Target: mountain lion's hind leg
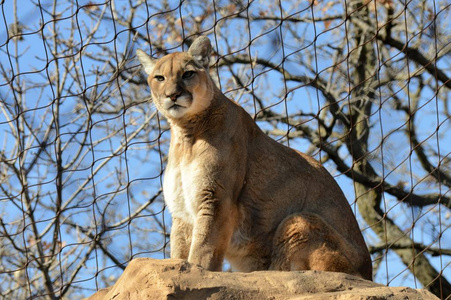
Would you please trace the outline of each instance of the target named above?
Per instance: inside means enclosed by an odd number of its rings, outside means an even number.
[[[339,234],[320,217],[318,215],[306,213],[300,213],[288,216],[279,226],[274,237],[272,261],[270,269],[287,271],[296,270],[313,270],[343,272],[360,276],[360,275],[351,262],[350,258],[359,257],[351,245],[347,244]]]

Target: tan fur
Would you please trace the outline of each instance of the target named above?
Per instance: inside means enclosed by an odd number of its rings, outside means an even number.
[[[156,107],[171,123],[171,139],[168,164],[165,172],[164,189],[165,200],[173,216],[173,224],[171,234],[171,256],[188,260],[210,270],[221,270],[224,258],[228,259],[233,269],[241,271],[272,270],[324,270],[348,273],[372,280],[372,269],[370,256],[352,211],[342,192],[330,174],[314,159],[280,144],[263,133],[248,114],[238,105],[225,97],[214,84],[208,73],[208,66],[211,49],[210,41],[205,37],[199,37],[187,52],[173,53],[155,61],[139,49],[137,55],[149,75],[148,80]]]

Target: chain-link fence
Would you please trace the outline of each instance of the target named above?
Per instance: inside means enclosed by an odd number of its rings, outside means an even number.
[[[280,142],[307,153],[321,161],[340,184],[357,218],[372,255],[375,281],[384,284],[426,288],[445,300],[451,293],[451,156],[451,102],[449,98],[451,85],[451,4],[446,0],[419,0],[213,1],[79,0],[2,0],[1,5],[0,52],[0,294],[4,299],[81,298],[115,282],[129,261],[137,257],[168,258],[170,216],[165,209],[161,187],[170,135],[168,125],[152,105],[145,77],[135,57],[136,48],[141,48],[156,57],[172,52],[185,50],[197,35],[207,35],[213,41],[214,51],[212,73],[224,94],[241,104],[267,134]]]

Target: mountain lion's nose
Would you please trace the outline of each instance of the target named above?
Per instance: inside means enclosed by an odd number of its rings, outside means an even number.
[[[175,92],[168,94],[167,97],[169,97],[172,101],[176,102],[178,97],[180,96],[181,92],[182,91],[175,91]]]

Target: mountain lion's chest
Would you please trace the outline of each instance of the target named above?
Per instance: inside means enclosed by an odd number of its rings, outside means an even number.
[[[199,195],[203,180],[205,176],[202,166],[195,162],[185,163],[187,162],[182,162],[172,163],[171,160],[168,164],[164,178],[163,186],[165,201],[169,209],[173,216],[181,219],[189,224],[193,224],[196,217],[200,199]]]

